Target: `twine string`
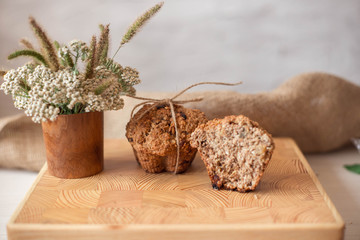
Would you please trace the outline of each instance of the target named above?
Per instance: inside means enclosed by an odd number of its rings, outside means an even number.
[[[172,117],[174,123],[176,143],[177,145],[177,149],[176,164],[174,174],[176,174],[178,169],[180,156],[180,147],[179,132],[177,124],[176,115],[174,105],[179,104],[177,105],[193,102],[198,102],[203,100],[203,97],[184,100],[174,100],[192,88],[201,85],[217,85],[234,86],[242,84],[242,82],[233,83],[215,82],[199,82],[201,83],[194,84],[184,89],[175,95],[171,98],[162,99],[158,99],[142,97],[127,95],[126,96],[131,98],[144,101],[134,106],[131,112],[131,118],[133,117],[136,109],[140,107],[149,103],[153,103],[153,105],[144,111],[140,116],[135,119],[139,120],[145,115],[153,109],[161,105],[169,105]]]
[[[177,125],[176,116],[176,115],[172,101],[170,99],[169,103],[171,111],[171,113],[174,123],[175,133],[177,148],[176,164],[174,174],[176,174],[178,169],[179,162],[180,156],[180,146],[179,133]]]

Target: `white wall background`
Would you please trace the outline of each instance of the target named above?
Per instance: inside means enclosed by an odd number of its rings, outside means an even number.
[[[245,93],[272,90],[289,78],[299,73],[311,71],[323,71],[339,75],[360,85],[360,0],[277,0],[271,1],[259,0],[255,1],[239,0],[166,0],[163,8],[155,18],[127,45],[121,50],[116,59],[123,65],[127,65],[137,68],[143,81],[136,89],[144,91],[177,91],[193,83],[201,81],[222,81],[233,82],[241,80],[245,84],[231,89]],[[111,23],[112,49],[114,51],[127,28],[137,16],[157,2],[152,0],[89,0],[85,1],[65,0],[58,1],[40,0],[0,0],[0,66],[6,69],[15,68],[27,60],[6,61],[7,55],[19,48],[18,40],[23,37],[34,38],[27,22],[28,15],[33,15],[46,30],[53,40],[65,43],[75,38],[89,41],[92,34],[98,33],[98,23]],[[0,117],[16,113],[10,97],[0,92]],[[217,89],[220,87],[202,86],[194,90]]]

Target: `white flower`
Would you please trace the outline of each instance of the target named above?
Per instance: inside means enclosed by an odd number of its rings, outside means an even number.
[[[70,52],[70,51],[67,46],[62,46],[64,47],[59,48],[58,52],[58,56],[61,58],[65,57],[64,56],[69,54]]]
[[[49,120],[53,121],[61,114],[113,110],[117,110],[123,108],[124,100],[120,97],[125,94],[130,94],[135,95],[134,85],[140,82],[138,70],[128,67],[123,68],[119,63],[109,61],[95,68],[95,76],[91,79],[85,79],[84,75],[75,71],[76,61],[73,67],[62,68],[56,72],[42,65],[27,64],[19,68],[8,71],[4,78],[4,82],[0,85],[0,89],[6,94],[11,94],[16,108],[25,110],[25,114],[32,117],[33,122],[39,122]],[[66,57],[73,56],[77,56],[82,59],[87,56],[89,50],[84,42],[77,40],[73,40],[66,46],[61,47],[58,51],[61,60],[66,61]],[[68,62],[65,66],[72,65]]]

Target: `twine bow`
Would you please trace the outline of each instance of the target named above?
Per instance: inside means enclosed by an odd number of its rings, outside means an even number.
[[[194,84],[188,87],[181,91],[171,98],[161,99],[159,99],[140,97],[128,95],[125,96],[140,100],[144,100],[145,101],[134,106],[131,113],[131,118],[133,117],[134,113],[135,110],[139,107],[149,103],[153,103],[154,105],[149,108],[138,117],[137,120],[139,120],[147,113],[156,107],[160,106],[161,105],[169,105],[170,107],[172,118],[174,122],[175,131],[176,137],[177,151],[176,164],[174,174],[176,174],[178,169],[180,154],[180,144],[178,126],[177,128],[176,114],[174,108],[174,104],[183,104],[191,102],[198,102],[203,100],[203,98],[196,98],[185,100],[174,100],[177,98],[193,87],[200,85],[217,85],[234,86],[242,84],[242,82],[233,83],[213,82],[199,82],[201,83]]]

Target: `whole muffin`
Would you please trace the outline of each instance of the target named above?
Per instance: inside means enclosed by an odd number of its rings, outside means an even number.
[[[133,148],[136,159],[141,166],[146,172],[153,173],[159,173],[163,171],[174,172],[176,167],[177,150],[175,126],[171,113],[170,106],[167,104],[158,105],[149,110],[154,104],[146,104],[131,118],[126,127],[126,136]],[[176,115],[178,131],[179,135],[180,155],[177,171],[179,173],[186,171],[192,162],[196,154],[197,149],[190,146],[190,138],[191,134],[199,124],[208,122],[204,113],[199,110],[185,108],[179,105],[173,105]]]
[[[222,119],[216,119],[209,121],[205,124],[200,125],[192,134],[191,139],[191,145],[198,150],[204,163],[205,163],[213,188],[218,189],[236,190],[242,192],[254,190],[258,184],[271,157],[274,149],[274,144],[271,136],[267,131],[262,128],[255,122],[244,116],[228,116]]]

